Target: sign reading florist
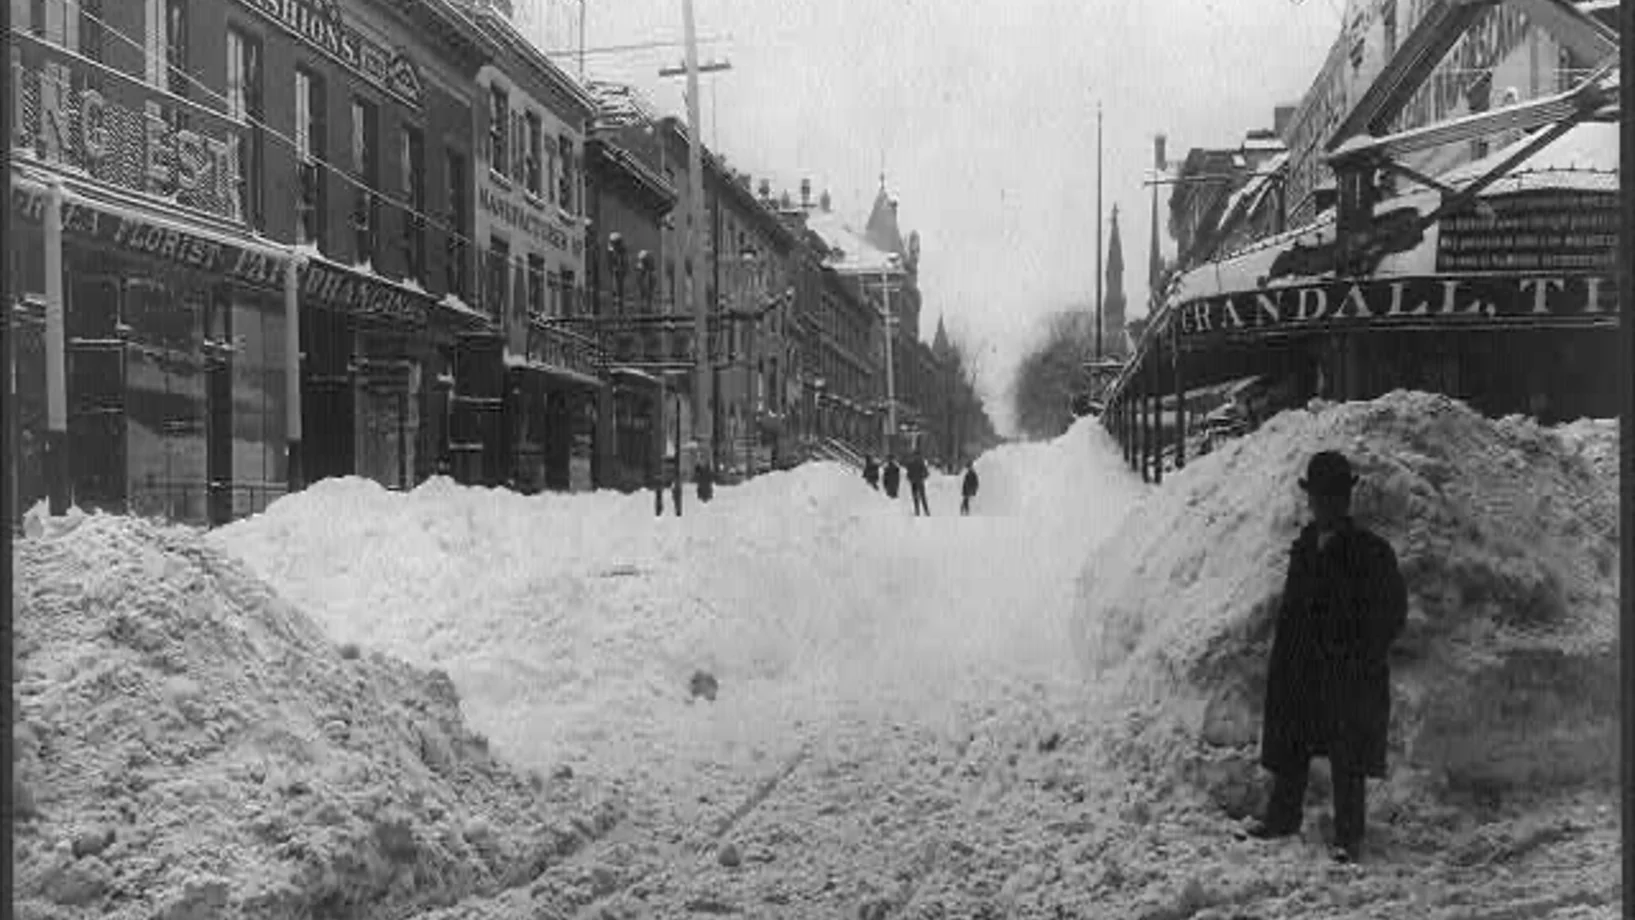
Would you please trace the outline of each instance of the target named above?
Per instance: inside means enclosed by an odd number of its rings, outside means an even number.
[[[378,88],[415,107],[422,105],[422,89],[419,75],[411,62],[401,54],[391,52],[343,23],[338,5],[330,0],[239,0],[244,4],[295,36],[361,75]]]
[[[1610,325],[1618,322],[1618,293],[1610,276],[1553,274],[1436,276],[1334,282],[1263,290],[1201,299],[1181,304],[1172,318],[1183,341],[1232,336],[1310,331],[1351,325],[1372,328],[1443,326],[1511,327],[1532,325],[1561,326]]]

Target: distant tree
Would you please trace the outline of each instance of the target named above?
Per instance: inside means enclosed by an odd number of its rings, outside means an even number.
[[[951,351],[945,361],[949,399],[949,457],[956,459],[968,459],[969,448],[980,451],[999,442],[978,390],[984,355],[968,334],[956,334],[950,338]]]
[[[1070,309],[1058,312],[1048,319],[1045,334],[1039,343],[1026,353],[1018,369],[1014,389],[1015,416],[1018,432],[1028,439],[1049,439],[1064,433],[1072,423],[1071,399],[1082,378],[1084,361],[1094,346],[1094,319],[1087,310]]]

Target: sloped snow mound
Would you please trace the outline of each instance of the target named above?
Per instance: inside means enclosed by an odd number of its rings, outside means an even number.
[[[1118,518],[1134,499],[1145,492],[1141,479],[1119,461],[1120,448],[1098,419],[1079,418],[1067,432],[1050,442],[1006,443],[986,453],[974,463],[980,480],[979,506],[985,514],[999,514],[1053,521],[1065,517],[1099,523]]]
[[[1296,483],[1310,454],[1322,449],[1342,449],[1360,470],[1355,515],[1394,545],[1410,590],[1409,624],[1393,651],[1392,771],[1415,791],[1449,802],[1466,792],[1488,797],[1612,780],[1617,756],[1618,485],[1614,473],[1616,423],[1584,423],[1554,432],[1520,420],[1491,421],[1447,397],[1400,391],[1371,402],[1283,413],[1254,435],[1189,465],[1133,512],[1122,533],[1106,542],[1080,575],[1080,612],[1086,658],[1133,706],[1136,743],[1124,755],[1179,768],[1232,810],[1252,810],[1264,669],[1289,548],[1306,516]]]
[[[16,904],[36,916],[197,917],[386,917],[527,881],[617,817],[568,784],[532,784],[493,759],[484,740],[465,729],[450,679],[388,658],[339,650],[312,621],[189,529],[97,514],[14,546],[15,710]]]
[[[835,462],[823,461],[803,464],[788,470],[774,471],[759,475],[741,484],[717,489],[717,499],[707,506],[709,511],[729,511],[733,513],[768,513],[783,516],[797,510],[801,515],[866,513],[880,509],[879,493],[869,487],[858,472]],[[696,493],[689,489],[688,499]]]

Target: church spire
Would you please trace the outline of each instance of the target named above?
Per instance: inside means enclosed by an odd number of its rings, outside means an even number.
[[[1122,355],[1125,350],[1124,334],[1126,320],[1125,313],[1126,302],[1123,287],[1123,275],[1124,265],[1118,221],[1118,209],[1116,203],[1112,210],[1110,235],[1106,266],[1106,279],[1107,293],[1104,309],[1104,335],[1107,341],[1107,354]]]

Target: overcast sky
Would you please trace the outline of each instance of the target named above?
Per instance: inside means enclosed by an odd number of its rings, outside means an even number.
[[[702,78],[705,141],[734,165],[795,195],[804,176],[860,227],[877,188],[883,160],[888,187],[899,199],[901,229],[922,234],[923,335],[929,338],[941,313],[951,329],[990,349],[983,367],[989,411],[1003,432],[1010,424],[1007,390],[1017,362],[1049,311],[1094,301],[1096,194],[1096,105],[1103,107],[1104,220],[1118,205],[1131,313],[1145,312],[1151,193],[1141,185],[1156,133],[1166,133],[1172,161],[1194,146],[1233,146],[1250,129],[1271,126],[1274,105],[1300,98],[1340,29],[1343,0],[1113,0],[695,0],[701,59],[725,58],[733,69]],[[682,39],[681,0],[587,0],[588,76],[636,84],[663,111],[683,113],[682,80],[662,78],[656,72],[683,59],[681,46],[602,54],[595,48]],[[517,0],[520,23],[549,50],[576,46],[577,0]]]

